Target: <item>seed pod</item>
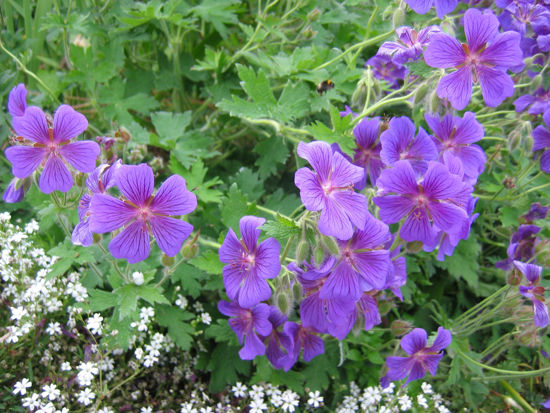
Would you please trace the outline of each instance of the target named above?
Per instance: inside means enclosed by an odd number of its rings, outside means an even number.
[[[171,257],[165,254],[162,254],[161,258],[161,262],[163,266],[168,267],[174,264],[175,260],[175,258],[173,257]]]

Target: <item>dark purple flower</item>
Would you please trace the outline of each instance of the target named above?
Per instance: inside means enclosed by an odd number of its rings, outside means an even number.
[[[429,43],[431,35],[442,31],[438,26],[429,26],[423,29],[418,32],[414,29],[407,26],[396,28],[396,33],[398,36],[398,41],[394,42],[384,42],[378,50],[377,55],[389,57],[395,63],[403,64],[411,60],[417,60],[421,55],[424,49]]]
[[[11,90],[9,94],[8,103],[8,110],[11,116],[14,117],[23,116],[27,107],[26,101],[27,91],[24,84],[20,83]]]
[[[13,178],[3,195],[4,202],[9,203],[16,203],[20,202],[23,198],[25,193],[24,181],[17,178]]]
[[[268,336],[264,336],[264,342],[267,338],[267,343],[266,356],[273,366],[277,369],[283,369],[287,372],[291,368],[293,363],[290,359],[288,353],[293,347],[292,339],[284,330],[284,324],[287,320],[287,317],[276,307],[273,306],[269,307],[270,312],[268,319],[272,326],[271,332]],[[277,330],[281,326],[281,331]]]
[[[474,185],[478,177],[484,169],[486,160],[486,156],[482,148],[474,143],[482,139],[484,135],[484,127],[476,120],[474,112],[465,112],[463,118],[448,114],[441,118],[437,115],[425,114],[425,119],[433,133],[435,143],[439,152],[441,161],[445,153],[450,153],[460,159],[466,180],[465,181]]]
[[[275,238],[268,238],[258,245],[258,239],[261,232],[259,227],[265,223],[265,219],[253,216],[245,216],[240,219],[239,224],[242,240],[238,239],[234,231],[230,228],[226,237],[219,251],[220,261],[227,264],[223,269],[224,283],[228,297],[244,308],[249,308],[271,297],[271,288],[266,280],[277,276],[281,268],[279,257],[280,253],[280,244]]]
[[[389,241],[391,235],[387,226],[370,215],[363,230],[357,230],[350,241],[339,241],[340,256],[337,262],[320,291],[320,299],[345,299],[355,302],[359,300],[363,292],[375,289],[381,290],[385,285],[389,271],[392,269],[388,250],[384,249],[384,245]]]
[[[533,151],[544,150],[541,156],[540,160],[540,164],[541,170],[546,173],[550,173],[550,131],[543,126],[539,124],[533,131]],[[550,110],[548,110],[543,114],[543,120],[550,129]]]
[[[542,87],[541,87],[531,94],[524,95],[515,100],[514,104],[516,112],[520,112],[524,111],[529,106],[528,113],[531,115],[535,115],[544,113],[550,110],[550,87],[546,90]]]
[[[502,26],[503,30],[513,30],[518,32],[524,37],[527,33],[527,25],[530,24],[534,32],[538,34],[550,29],[550,13],[544,6],[527,1],[517,1],[509,3],[498,18]]]
[[[392,267],[389,272],[384,289],[390,289],[396,297],[403,301],[403,297],[401,291],[401,287],[406,284],[407,279],[406,264],[406,260],[404,256],[398,256],[401,251],[401,246],[398,246],[390,252],[390,257],[392,261]],[[396,236],[392,236],[391,240],[387,244],[386,242],[385,248],[389,250]]]
[[[535,247],[539,240],[536,235],[542,229],[538,226],[534,225],[520,225],[516,233],[512,235],[507,251],[508,258],[506,260],[500,261],[495,264],[496,267],[505,270],[511,270],[514,260],[525,261],[531,260],[535,254]]]
[[[458,177],[451,174],[445,165],[437,162],[429,162],[427,170],[422,181],[417,182],[415,173],[409,162],[404,160],[396,162],[393,168],[384,170],[377,181],[377,185],[382,191],[383,196],[373,198],[374,203],[380,207],[380,218],[387,224],[395,223],[406,217],[401,229],[400,236],[406,241],[420,241],[426,244],[432,245],[439,230],[450,233],[460,230],[465,222],[470,221],[465,210],[469,199],[472,187],[460,181]]]
[[[434,377],[436,373],[438,365],[444,354],[442,350],[449,346],[452,340],[451,333],[442,327],[439,327],[437,336],[432,345],[427,348],[427,334],[425,330],[420,328],[416,328],[411,332],[405,335],[401,341],[401,347],[410,357],[387,357],[386,361],[389,371],[381,380],[381,386],[387,387],[390,381],[396,381],[401,380],[408,376],[404,385],[406,385],[411,381],[423,378],[428,370]]]
[[[120,160],[111,165],[107,164],[103,164],[97,167],[88,177],[86,181],[86,185],[89,191],[83,195],[79,203],[78,208],[79,222],[73,230],[71,238],[74,245],[90,246],[93,242],[93,235],[89,228],[90,204],[93,195],[99,193],[104,193],[110,188],[116,185],[115,176],[118,169],[121,165]]]
[[[40,108],[33,106],[27,108],[24,115],[13,118],[13,127],[16,133],[27,141],[31,141],[31,145],[12,146],[6,149],[5,154],[7,158],[12,164],[12,174],[18,178],[25,178],[31,175],[41,164],[45,165],[39,181],[39,186],[42,192],[48,194],[56,190],[67,192],[73,187],[73,177],[66,165],[66,161],[77,171],[88,173],[93,171],[100,149],[97,143],[90,141],[68,142],[73,138],[84,132],[88,125],[86,118],[68,105],[61,105],[55,113],[52,128],[49,127],[44,113]]]
[[[436,12],[437,16],[441,19],[447,14],[453,11],[456,7],[458,3],[458,0],[404,0],[416,13],[421,14],[426,14],[435,4]]]
[[[375,185],[378,177],[384,166],[380,156],[381,146],[379,142],[380,126],[380,118],[376,117],[371,119],[363,118],[358,125],[354,128],[353,133],[356,139],[357,147],[354,151],[354,164],[363,167],[366,172],[362,180],[355,184],[356,190],[362,190],[366,185],[366,177],[368,173],[371,185]]]
[[[221,314],[231,317],[228,322],[242,345],[244,340],[244,346],[239,352],[239,356],[244,360],[253,360],[256,356],[265,354],[266,350],[264,343],[257,335],[268,336],[272,330],[272,325],[268,318],[270,314],[270,307],[264,303],[259,304],[250,309],[243,308],[232,302],[228,302],[221,300],[218,304],[218,308]]]
[[[520,286],[519,288],[520,294],[527,298],[532,300],[534,313],[534,322],[537,327],[542,328],[547,326],[550,322],[547,305],[546,305],[544,296],[545,288],[539,285],[540,278],[542,271],[542,267],[532,264],[528,264],[518,261],[513,261],[514,266],[526,277],[529,282],[529,286]]]
[[[505,71],[509,68],[522,65],[522,52],[520,48],[520,34],[512,31],[498,34],[499,21],[489,10],[482,14],[478,9],[468,9],[465,14],[464,21],[464,26],[467,43],[460,44],[457,40],[445,33],[434,34],[424,54],[424,59],[429,66],[440,68],[457,68],[455,72],[445,75],[440,81],[437,88],[437,93],[439,97],[448,99],[454,108],[460,110],[464,109],[470,100],[472,92],[472,83],[479,82],[485,103],[489,106],[496,107],[507,97],[513,96],[514,90],[514,83],[512,79]]]
[[[90,207],[89,230],[95,233],[105,233],[124,227],[122,231],[112,239],[108,247],[114,257],[127,259],[129,263],[135,263],[146,259],[150,252],[150,232],[154,237],[158,246],[167,256],[175,256],[180,250],[183,242],[193,230],[193,226],[186,222],[170,217],[188,214],[193,211],[197,205],[196,196],[186,189],[185,181],[181,176],[173,175],[164,181],[154,197],[154,177],[152,168],[144,163],[139,165],[124,165],[119,168],[116,175],[116,184],[125,199],[122,200],[106,194],[98,193],[94,194],[91,200]]]
[[[424,173],[427,167],[428,161],[437,160],[438,156],[438,152],[430,136],[426,133],[422,127],[419,127],[418,133],[415,138],[415,124],[406,116],[391,119],[389,123],[389,128],[383,132],[380,136],[381,147],[380,156],[385,165],[392,166],[397,162],[401,160],[408,160],[416,171],[420,173]]]
[[[527,222],[531,222],[535,220],[541,219],[545,219],[547,215],[550,208],[542,205],[537,202],[532,204],[530,209],[528,213],[522,216]]]
[[[394,62],[387,56],[375,55],[368,60],[365,65],[371,66],[375,77],[381,80],[385,80],[391,88],[398,89],[400,81],[404,79],[409,70],[406,67],[398,63]]]
[[[286,322],[284,326],[284,330],[287,335],[293,339],[293,347],[290,353],[290,360],[292,360],[292,366],[298,359],[303,348],[303,358],[307,363],[317,356],[324,353],[324,343],[322,339],[314,329],[304,327],[301,325],[294,322]]]
[[[352,118],[355,118],[358,114],[354,112],[353,111],[348,105],[345,105],[345,110],[339,112],[340,117],[345,117],[349,115],[351,115]]]
[[[307,160],[313,166],[314,171],[307,168],[300,168],[295,175],[295,184],[300,190],[301,199],[306,208],[311,211],[321,211],[318,227],[323,234],[345,240],[350,239],[354,231],[353,225],[363,230],[368,214],[366,197],[355,192],[353,188],[354,184],[362,180],[364,176],[364,169],[348,162],[339,152],[334,152],[328,142],[316,141],[307,144],[300,142],[298,146],[298,155]]]

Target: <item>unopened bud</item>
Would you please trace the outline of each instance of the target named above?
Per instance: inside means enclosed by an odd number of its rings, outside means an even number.
[[[138,286],[143,284],[144,282],[144,277],[143,273],[137,271],[132,273],[132,279],[134,283],[134,284],[138,285]]]
[[[518,270],[514,269],[508,274],[507,280],[507,284],[514,286],[516,286],[520,284],[522,280],[523,276]]]
[[[277,296],[277,298],[276,303],[277,301],[277,306],[283,314],[288,315],[290,311],[290,301],[286,294],[283,293]]]
[[[300,300],[301,300],[303,293],[302,287],[300,283],[299,282],[295,282],[292,287],[292,291],[294,300],[296,302]]]
[[[189,244],[185,243],[182,249],[182,254],[185,258],[189,259],[193,258],[197,255],[199,248],[200,247],[196,244]]]
[[[329,252],[336,256],[339,255],[339,248],[338,244],[334,238],[332,237],[326,236],[322,236],[321,241],[321,242]]]
[[[405,13],[403,9],[402,8],[398,8],[393,14],[392,19],[393,28],[395,29],[399,27],[403,24],[405,17]]]
[[[406,245],[406,251],[412,253],[416,253],[422,250],[423,246],[423,243],[420,241],[415,241],[411,242],[408,242]]]
[[[541,74],[539,73],[532,79],[531,83],[531,87],[534,88],[538,88],[541,84],[543,80]]]
[[[163,266],[168,267],[172,266],[174,264],[175,260],[175,258],[173,257],[171,257],[165,254],[162,254],[161,258],[161,262]]]
[[[430,89],[430,86],[427,84],[422,84],[417,90],[417,91],[414,97],[414,103],[417,104],[425,97]]]
[[[515,188],[516,184],[516,178],[514,177],[506,177],[502,182],[503,186],[504,186],[508,189],[512,189]]]
[[[396,336],[402,336],[408,333],[414,329],[414,327],[411,323],[404,320],[394,320],[391,325],[391,329],[392,333]]]
[[[315,8],[307,14],[307,20],[311,22],[316,21],[318,20],[321,14],[321,11],[317,8]]]
[[[306,240],[300,240],[298,243],[296,250],[296,260],[297,264],[300,264],[304,262],[308,257],[309,249],[309,245]]]
[[[388,300],[384,301],[378,302],[378,309],[381,316],[383,316],[387,314],[392,308],[393,306],[393,302]]]
[[[325,253],[323,248],[321,245],[317,245],[319,246],[316,246],[313,252],[314,254],[314,258],[315,264],[318,268],[321,265],[324,259]]]
[[[310,39],[314,37],[314,36],[318,33],[311,28],[312,27],[306,27],[302,32],[303,37],[306,39]]]
[[[428,108],[430,113],[437,113],[441,105],[441,101],[437,94],[435,90],[434,90],[430,96],[429,101],[429,106]]]

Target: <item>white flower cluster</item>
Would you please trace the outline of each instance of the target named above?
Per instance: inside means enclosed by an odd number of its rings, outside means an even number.
[[[447,407],[448,402],[444,401],[441,395],[434,392],[431,385],[425,382],[421,384],[422,393],[415,396],[407,394],[406,389],[396,389],[395,385],[392,383],[385,389],[379,386],[375,387],[371,386],[361,390],[354,382],[350,382],[350,395],[346,395],[341,403],[336,410],[337,413],[353,413],[357,412],[374,413],[393,413],[413,411],[419,411],[443,413],[451,413]]]

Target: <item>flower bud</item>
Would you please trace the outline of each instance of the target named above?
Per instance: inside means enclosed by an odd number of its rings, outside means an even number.
[[[387,314],[391,310],[393,306],[393,302],[389,300],[384,300],[386,301],[379,301],[378,303],[378,307],[380,315],[383,316]]]
[[[404,10],[400,7],[393,13],[392,20],[393,28],[395,29],[399,27],[403,24],[405,16],[405,14]]]
[[[132,273],[132,279],[134,283],[135,284],[139,286],[143,284],[144,282],[144,277],[143,273],[137,271]]]
[[[317,21],[319,18],[321,14],[321,11],[317,8],[312,9],[307,15],[307,20],[311,22]]]
[[[426,96],[431,87],[427,84],[423,84],[418,88],[416,93],[414,97],[414,103],[417,104]]]
[[[172,266],[174,264],[175,260],[175,258],[173,257],[171,257],[165,254],[162,254],[161,258],[161,262],[163,266],[168,267]]]
[[[102,239],[102,234],[95,233],[91,234],[93,235],[93,243],[99,243]]]
[[[414,327],[411,323],[404,320],[397,320],[393,321],[390,328],[391,328],[392,333],[396,336],[402,336],[408,333],[414,329]]]
[[[542,83],[543,80],[541,74],[539,73],[532,79],[531,84],[531,88],[535,89],[539,87]]]
[[[339,255],[339,248],[338,244],[334,238],[332,237],[326,236],[322,236],[321,241],[321,242],[330,253],[336,256]]]
[[[323,247],[321,245],[317,245],[319,246],[316,246],[313,252],[315,265],[319,267],[322,264],[325,254]]]
[[[423,243],[420,241],[412,241],[414,242],[410,242],[406,243],[406,251],[412,253],[416,253],[422,250],[423,246]]]
[[[301,300],[303,293],[302,287],[300,283],[295,281],[292,287],[292,290],[294,302]]]
[[[291,300],[289,296],[283,292],[283,293],[280,294],[276,296],[276,300],[277,306],[283,314],[288,315],[290,312],[292,305]]]
[[[304,262],[308,257],[309,250],[309,246],[306,240],[302,239],[298,243],[296,250],[296,260],[297,264],[300,264]]]
[[[429,104],[428,106],[429,112],[433,113],[437,113],[441,106],[441,101],[437,94],[435,90],[434,90],[429,97]]]

